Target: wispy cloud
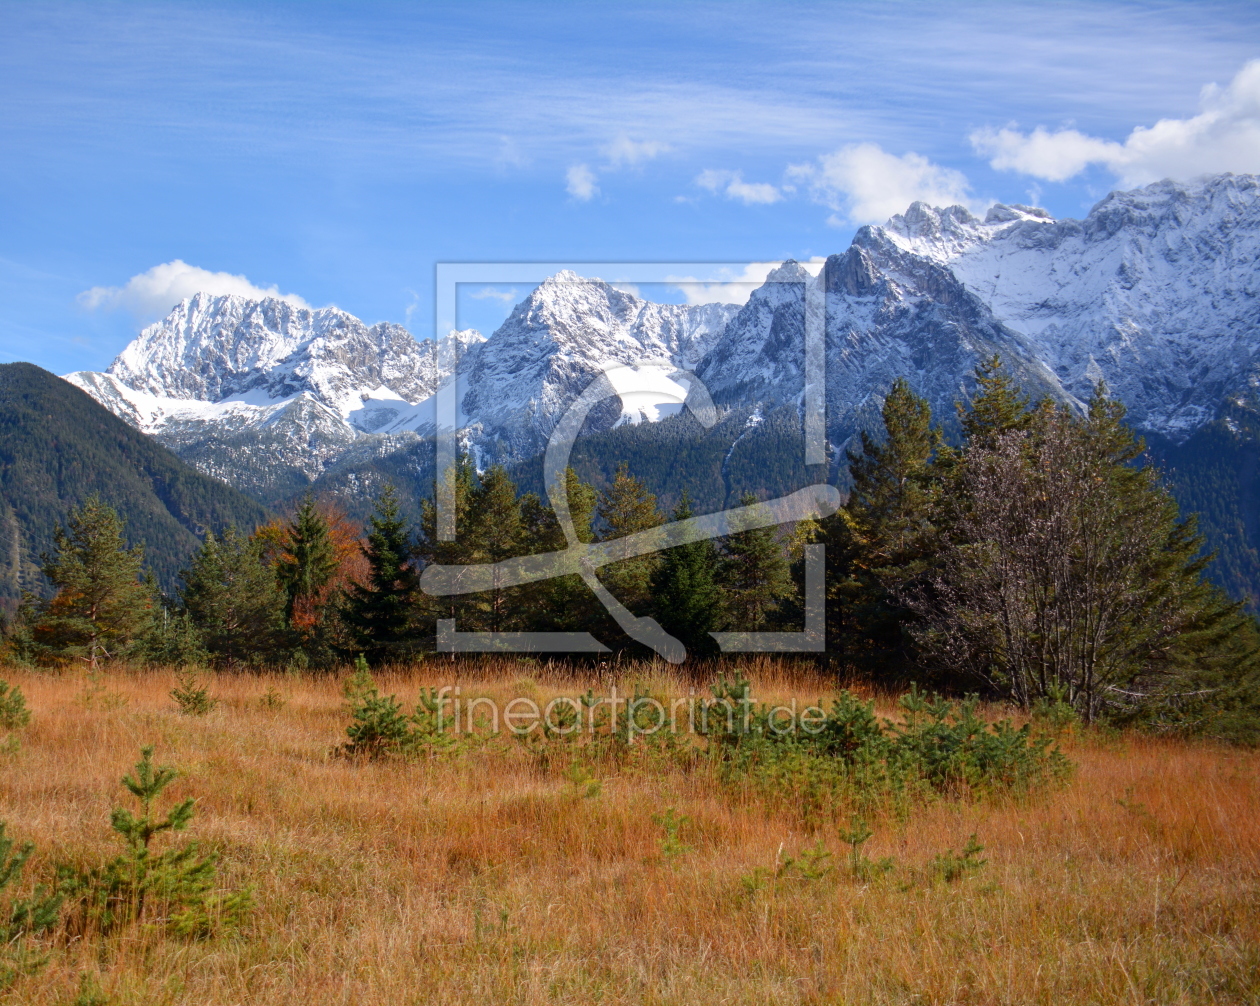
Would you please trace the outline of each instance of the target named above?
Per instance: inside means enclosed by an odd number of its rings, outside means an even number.
[[[653,159],[670,150],[670,145],[663,142],[652,140],[636,141],[623,134],[601,148],[601,152],[611,167],[615,169],[623,167],[634,167]]]
[[[743,180],[742,172],[718,169],[707,169],[696,176],[696,184],[705,189],[716,194],[721,193],[732,199],[742,202],[746,205],[775,203],[783,199],[783,193],[774,185],[767,183],[748,183]]]
[[[92,141],[171,158],[188,144],[199,158],[263,159],[315,150],[326,160],[355,161],[379,171],[420,171],[431,175],[473,164],[499,169],[541,163],[548,174],[599,153],[612,166],[635,165],[670,150],[682,156],[766,149],[797,160],[859,137],[892,149],[922,148],[922,133],[959,132],[978,121],[1036,120],[1048,107],[1089,110],[1089,133],[1121,116],[1159,115],[1176,89],[1252,52],[1257,12],[1210,2],[1182,6],[1064,1],[1050,9],[1031,4],[986,5],[985,18],[959,19],[949,8],[915,4],[911,14],[881,4],[854,2],[839,20],[807,5],[794,18],[730,17],[726,8],[700,2],[672,13],[664,32],[660,8],[634,5],[592,13],[582,31],[604,42],[610,31],[652,32],[653,46],[575,45],[573,18],[561,7],[469,7],[452,19],[439,7],[421,5],[366,19],[328,9],[307,18],[281,8],[127,6],[84,11],[49,34],[45,15],[12,9],[10,38],[39,40],[6,48],[0,94],[7,102],[5,120],[27,142],[33,136],[51,137],[58,152]],[[36,94],[21,81],[46,81]],[[196,50],[179,44],[196,33]],[[513,47],[486,43],[511,38]]]
[[[265,288],[253,284],[245,276],[206,270],[178,259],[154,267],[133,277],[120,287],[97,286],[78,294],[79,305],[90,311],[124,309],[139,317],[149,317],[164,314],[182,300],[200,292],[215,295],[231,294],[254,299],[275,298],[303,308],[310,308],[309,304],[298,295],[281,293],[276,285]]]
[[[515,288],[504,290],[493,287],[484,287],[467,295],[474,300],[497,300],[506,305],[516,302],[519,291]]]
[[[934,163],[913,151],[900,155],[891,154],[872,142],[846,146],[809,163],[790,166],[788,176],[808,186],[812,197],[844,217],[832,217],[832,222],[859,224],[882,222],[906,209],[912,202],[922,201],[935,205],[975,205],[967,179],[961,172]]]
[[[1126,185],[1139,185],[1165,177],[1186,178],[1208,173],[1260,171],[1260,59],[1249,62],[1224,89],[1212,83],[1202,90],[1199,114],[1186,118],[1164,118],[1150,127],[1136,126],[1123,142],[1100,139],[1071,128],[1051,131],[1039,126],[1028,134],[1013,128],[975,130],[970,137],[976,151],[988,157],[993,168],[1019,172],[1048,181],[1061,182],[1078,175],[1092,165],[1103,165]]]
[[[600,193],[595,173],[584,163],[570,165],[566,173],[566,190],[573,198],[584,202],[590,200]]]

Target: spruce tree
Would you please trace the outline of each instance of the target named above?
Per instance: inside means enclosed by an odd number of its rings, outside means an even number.
[[[140,577],[144,554],[141,544],[128,549],[123,536],[123,523],[115,510],[94,494],[70,511],[66,528],[57,527],[54,536],[54,553],[42,555],[43,572],[57,592],[51,600],[36,604],[36,623],[33,634],[37,654],[55,659],[78,658],[94,671],[101,659],[120,655],[149,620],[151,599]]]
[[[263,545],[229,527],[220,538],[208,532],[201,548],[194,555],[189,569],[181,574],[183,582],[180,598],[186,616],[199,633],[201,642],[216,662],[230,666],[243,665],[257,666],[275,661],[287,647],[285,610],[287,598],[272,570],[263,564],[260,553]]]
[[[473,562],[491,564],[523,554],[526,546],[526,530],[515,485],[502,465],[493,465],[479,480],[470,495],[464,529],[461,533],[473,553]],[[515,620],[523,593],[520,589],[495,587],[480,597],[481,624],[487,631],[506,631]]]
[[[603,525],[601,540],[612,541],[659,526],[666,521],[656,504],[656,498],[640,480],[630,475],[627,463],[623,462],[617,468],[611,485],[599,494],[596,512]],[[660,563],[659,554],[652,554],[621,558],[601,569],[600,578],[626,607],[641,606],[649,602],[651,577]],[[615,558],[619,553],[614,544],[612,554]]]
[[[178,774],[173,767],[153,765],[153,746],[142,747],[141,760],[121,782],[139,803],[139,814],[118,806],[111,813],[111,825],[127,846],[124,853],[99,868],[81,872],[62,867],[61,889],[78,906],[71,926],[81,931],[93,925],[105,932],[159,913],[167,925],[179,935],[206,935],[215,928],[236,923],[251,907],[252,891],[248,888],[221,896],[211,893],[217,870],[216,856],[201,856],[196,841],[157,852],[153,842],[160,834],[185,830],[194,815],[194,798],[186,798],[159,818],[154,812],[154,802]]]
[[[691,655],[702,656],[717,653],[716,643],[708,633],[723,628],[723,593],[715,580],[722,559],[712,539],[702,540],[668,549],[661,553],[661,563],[650,581],[656,619],[665,631],[682,641]],[[672,514],[675,521],[685,520],[694,514],[689,495],[685,492]]]
[[[913,659],[913,648],[902,627],[912,614],[893,597],[894,591],[921,575],[936,546],[936,505],[940,479],[934,460],[941,439],[926,401],[913,393],[905,379],[896,380],[882,406],[882,436],[878,438],[863,430],[860,453],[848,453],[852,489],[843,509],[822,523],[828,558],[829,637],[836,654],[848,664],[869,674],[898,675],[906,673]]]
[[[39,887],[28,898],[8,899],[0,909],[0,991],[9,986],[19,975],[37,972],[47,963],[47,956],[33,952],[26,945],[26,938],[50,930],[57,924],[62,897],[58,895],[49,895],[45,888]],[[29,841],[19,846],[6,833],[6,824],[0,821],[0,895],[19,881],[25,865],[35,848]]]
[[[303,602],[309,602],[316,598],[336,573],[339,563],[327,520],[319,511],[313,497],[308,494],[287,527],[287,548],[276,563],[276,573],[287,594],[286,618],[292,621],[296,607]]]
[[[352,581],[343,609],[343,618],[349,628],[353,645],[371,663],[404,657],[414,646],[415,624],[415,607],[419,585],[418,576],[410,561],[412,549],[407,523],[401,515],[397,492],[392,485],[386,486],[375,502],[375,512],[370,519],[370,531],[362,550],[371,571],[365,585]]]
[[[795,589],[784,549],[773,526],[742,530],[729,536],[723,541],[726,554],[721,566],[720,584],[726,595],[726,603],[732,625],[739,630],[749,631],[764,628],[782,600],[792,595]],[[759,502],[753,493],[745,493],[741,498],[741,506],[753,506]]]
[[[536,631],[592,631],[598,636],[607,632],[608,614],[578,574],[570,574],[527,585],[522,592],[521,616],[528,623],[527,627]],[[524,554],[560,551],[569,547],[569,542],[551,508],[532,493],[521,496],[521,508],[525,537]],[[598,495],[593,486],[582,481],[571,466],[564,472],[571,519],[579,542],[590,543],[595,538],[593,526]]]
[[[579,541],[589,543],[595,541],[595,532],[593,526],[599,501],[599,494],[591,484],[582,481],[570,465],[565,471],[565,485],[571,521]]]
[[[469,517],[469,506],[476,483],[476,473],[469,456],[460,457],[452,473],[456,534],[455,541],[438,540],[436,507],[430,499],[421,499],[421,516],[414,553],[419,565],[465,565],[478,561],[466,533]],[[418,615],[430,626],[435,619],[455,619],[460,629],[479,618],[481,605],[478,598],[467,595],[455,594],[437,597],[421,593],[418,605]]]
[[[978,363],[974,374],[977,390],[965,408],[960,402],[957,406],[965,441],[978,446],[991,447],[999,435],[1014,431],[1027,430],[1032,420],[1028,396],[1021,391],[1003,367],[1000,356],[996,354]]]
[[[199,631],[187,614],[179,609],[178,604],[163,593],[151,571],[146,571],[143,581],[151,600],[149,621],[142,631],[135,650],[135,655],[151,666],[181,667],[205,663],[209,658]]]

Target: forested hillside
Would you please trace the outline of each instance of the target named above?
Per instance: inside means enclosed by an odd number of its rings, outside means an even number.
[[[260,504],[221,482],[197,472],[151,438],[134,429],[71,384],[29,363],[0,364],[0,604],[11,609],[22,589],[43,590],[43,579],[37,568],[40,553],[50,548],[55,525],[63,523],[70,508],[96,492],[124,518],[129,540],[146,544],[146,564],[169,590],[198,543],[197,534],[207,527],[218,529],[232,524],[251,529],[268,515]]]
[[[1253,405],[1231,402],[1217,420],[1197,430],[1185,443],[1175,446],[1154,437],[1148,443],[1149,454],[1162,471],[1183,512],[1198,514],[1199,526],[1215,556],[1207,574],[1236,599],[1247,600],[1254,611],[1260,598],[1260,414]]]

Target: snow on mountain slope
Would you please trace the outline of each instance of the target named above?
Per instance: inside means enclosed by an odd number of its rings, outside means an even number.
[[[563,271],[545,281],[517,306],[461,375],[461,409],[472,427],[470,435],[483,441],[490,454],[508,461],[538,452],[566,408],[597,374],[611,364],[663,363],[686,370],[693,368],[720,336],[738,308],[726,304],[672,305],[648,302],[601,281]],[[639,406],[623,400],[623,416],[636,420],[642,413]]]
[[[239,296],[198,294],[178,304],[164,320],[148,327],[117,357],[105,374],[113,380],[113,393],[128,398],[137,409],[154,410],[153,402],[134,398],[125,388],[154,399],[208,403],[236,401],[267,409],[304,393],[344,416],[362,408],[365,398],[387,397],[415,402],[433,393],[443,376],[439,367],[440,345],[428,340],[419,343],[401,326],[383,322],[370,327],[337,308],[304,309],[274,298],[253,301]],[[462,353],[484,340],[472,331],[448,336]],[[104,383],[85,374],[76,383],[105,392]]]
[[[1179,442],[1217,415],[1223,404],[1260,383],[1260,178],[1224,175],[1185,184],[1168,182],[1107,196],[1082,220],[1054,220],[1043,209],[995,205],[982,220],[960,206],[939,209],[916,203],[882,227],[863,227],[846,254],[829,258],[825,267],[828,433],[838,447],[863,428],[877,427],[882,397],[895,377],[906,376],[948,427],[953,421],[953,403],[967,394],[971,372],[979,358],[999,352],[1029,392],[1082,406],[1100,380],[1129,407],[1129,418],[1139,429]],[[697,371],[719,403],[797,405],[803,392],[803,287],[766,287],[754,294]]]
[[[312,481],[353,454],[370,456],[402,447],[434,431],[434,393],[455,364],[461,420],[482,457],[515,460],[540,451],[562,409],[608,364],[652,361],[686,369],[701,358],[737,309],[728,305],[662,305],[648,302],[601,282],[562,272],[531,292],[489,341],[473,330],[454,332],[438,342],[416,340],[402,327],[385,323],[369,326],[337,308],[301,309],[279,300],[198,294],[176,306],[165,320],[145,328],[104,373],[78,372],[66,377],[114,412],[202,468],[262,496],[297,477]],[[678,390],[656,375],[622,395],[627,418],[657,418]],[[284,468],[288,476],[265,472],[268,466]]]
[[[787,263],[768,278],[767,285],[755,292],[697,371],[717,403],[724,405],[801,409],[804,389],[805,284],[824,284],[826,302],[825,342],[827,431],[837,460],[858,432],[878,427],[883,397],[894,380],[903,376],[930,402],[935,416],[949,427],[955,421],[953,403],[966,395],[971,374],[980,360],[999,352],[1022,384],[1035,394],[1067,398],[1054,375],[1036,360],[1026,338],[997,321],[983,300],[967,290],[946,267],[888,244],[868,249],[854,245],[843,255],[832,255],[816,280],[794,263]]]
[[[994,206],[982,221],[958,206],[939,211],[917,203],[883,227],[862,230],[854,243],[872,252],[890,246],[943,265],[990,308],[998,321],[1028,337],[1037,357],[1075,398],[1087,399],[1099,378],[1128,406],[1134,425],[1178,442],[1215,416],[1223,401],[1250,386],[1260,372],[1260,299],[1260,178],[1226,174],[1188,183],[1162,182],[1134,191],[1112,193],[1096,205],[1085,220],[1053,220],[1043,211],[1020,206]]]
[[[288,487],[317,478],[364,437],[381,440],[376,432],[432,393],[446,375],[441,363],[472,357],[485,339],[475,331],[453,332],[442,340],[417,342],[402,326],[386,323],[369,326],[336,308],[302,309],[276,299],[251,300],[237,296],[198,294],[178,304],[165,319],[144,329],[104,373],[80,372],[65,376],[116,414],[156,438],[201,469],[270,501],[270,487]],[[417,435],[383,438],[393,450]]]

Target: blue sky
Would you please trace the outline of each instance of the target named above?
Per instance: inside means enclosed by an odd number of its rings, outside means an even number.
[[[554,2],[506,4],[0,3],[0,361],[30,360],[52,370],[103,369],[135,332],[190,286],[275,289],[313,305],[335,304],[369,321],[390,320],[432,334],[434,263],[453,261],[770,261],[842,252],[860,223],[882,220],[911,201],[1038,203],[1059,216],[1081,216],[1110,189],[1219,170],[1260,172],[1260,63],[1260,5],[1196,3],[806,3],[575,4]],[[469,288],[461,299],[461,323],[490,329],[511,304]]]

